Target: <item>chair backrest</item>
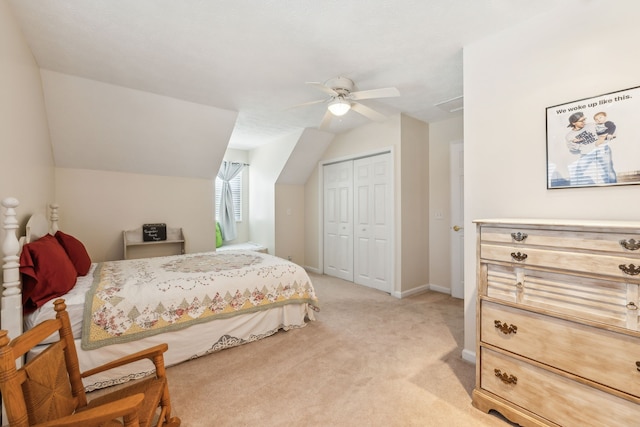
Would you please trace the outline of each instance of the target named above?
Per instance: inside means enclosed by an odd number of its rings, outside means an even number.
[[[8,420],[11,426],[26,426],[56,419],[74,413],[76,409],[87,404],[86,396],[80,375],[79,366],[68,315],[63,299],[59,299],[55,301],[56,319],[45,321],[10,341],[6,330],[0,331],[0,388]],[[56,332],[59,338],[22,367],[20,367],[25,354]]]

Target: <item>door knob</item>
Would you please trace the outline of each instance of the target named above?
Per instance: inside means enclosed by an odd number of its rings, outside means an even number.
[[[454,225],[453,228],[453,230],[457,232],[463,229],[463,227],[456,225]]]

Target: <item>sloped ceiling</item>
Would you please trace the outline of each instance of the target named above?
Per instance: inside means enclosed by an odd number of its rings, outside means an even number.
[[[300,185],[306,183],[311,173],[317,165],[318,160],[321,159],[324,152],[334,138],[333,134],[314,129],[306,128],[300,136],[297,144],[288,159],[276,182],[278,184]]]
[[[402,112],[425,122],[439,121],[462,112],[436,106],[440,102],[462,96],[462,48],[467,44],[538,14],[547,12],[561,3],[554,0],[379,0],[264,0],[207,0],[11,0],[12,7],[39,66],[44,69],[138,90],[238,113],[229,143],[232,148],[247,149],[301,129],[317,127],[324,113],[325,104],[288,110],[293,105],[324,98],[324,94],[304,84],[311,81],[323,82],[340,74],[353,79],[360,90],[394,86],[400,90],[401,97],[362,102],[386,114]],[[367,123],[366,119],[352,111],[339,120],[333,120],[331,132],[339,133]]]
[[[174,176],[213,179],[223,157],[237,117],[237,112],[176,99],[49,71],[41,71],[54,159],[56,167],[124,172],[153,175]]]

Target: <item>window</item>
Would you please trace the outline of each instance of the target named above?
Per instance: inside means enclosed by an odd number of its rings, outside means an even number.
[[[241,172],[233,178],[230,182],[232,193],[233,202],[235,218],[236,222],[242,221],[242,178],[243,172]],[[215,182],[215,212],[216,220],[219,220],[219,212],[222,181],[220,178],[216,177]]]

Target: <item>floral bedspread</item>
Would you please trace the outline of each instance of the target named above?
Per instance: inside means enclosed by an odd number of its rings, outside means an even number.
[[[305,270],[293,263],[271,255],[250,251],[225,251],[140,259],[104,262],[97,266],[94,276],[94,282],[86,298],[82,338],[82,349],[89,350],[116,343],[131,341],[170,330],[182,329],[196,323],[268,309],[279,305],[307,303],[309,308],[318,311],[318,306],[315,291]]]

